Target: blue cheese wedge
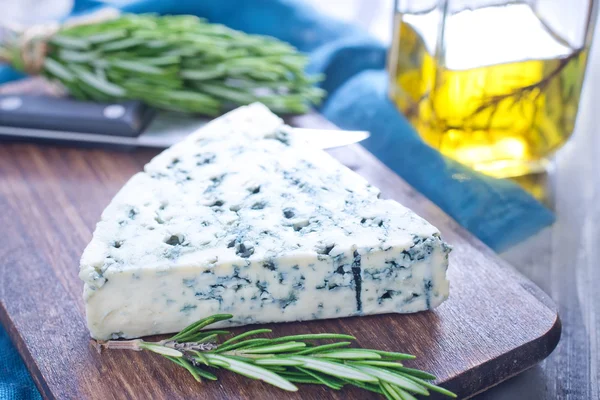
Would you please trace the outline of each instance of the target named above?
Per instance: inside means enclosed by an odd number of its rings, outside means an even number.
[[[436,228],[395,201],[380,199],[378,190],[324,152],[309,147],[262,104],[255,104],[235,110],[212,122],[180,143],[158,155],[125,185],[105,210],[81,259],[80,276],[83,281],[88,326],[94,339],[130,338],[178,331],[192,322],[215,313],[231,313],[235,317],[220,326],[332,318],[384,313],[411,313],[436,307],[448,297],[449,285],[446,276],[450,247],[442,241]]]

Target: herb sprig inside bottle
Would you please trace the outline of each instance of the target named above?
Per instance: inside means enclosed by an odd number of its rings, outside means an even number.
[[[217,314],[193,323],[171,338],[157,342],[146,342],[141,339],[122,341],[116,340],[96,342],[98,350],[109,349],[146,350],[159,354],[187,370],[199,382],[203,379],[218,380],[209,369],[223,369],[265,382],[284,390],[297,391],[298,387],[294,383],[321,384],[337,391],[348,384],[380,394],[391,400],[415,400],[414,394],[428,396],[430,390],[454,398],[455,394],[431,383],[436,377],[426,372],[403,366],[402,361],[416,358],[408,354],[348,347],[355,338],[349,335],[328,333],[295,335],[273,338],[255,337],[262,334],[271,333],[271,329],[258,329],[244,332],[217,345],[218,338],[230,332],[219,330],[202,330],[211,324],[232,318],[230,314]],[[327,339],[334,342],[326,344],[315,344],[314,341]]]

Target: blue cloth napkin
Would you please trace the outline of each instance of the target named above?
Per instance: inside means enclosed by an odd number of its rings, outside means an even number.
[[[0,400],[33,400],[42,399],[34,384],[32,379],[27,370],[17,351],[12,344],[5,330],[0,325]]]
[[[310,72],[325,72],[326,78],[322,85],[330,94],[320,109],[325,116],[342,128],[368,130],[373,135],[362,144],[378,158],[462,225],[496,251],[500,251],[520,241],[553,222],[553,214],[513,182],[487,177],[444,157],[421,141],[413,129],[388,99],[386,94],[387,78],[384,69],[387,48],[353,25],[342,23],[322,15],[297,0],[202,0],[137,0],[126,2],[119,0],[120,7],[127,12],[154,12],[166,14],[196,14],[209,20],[251,33],[271,35],[291,43],[299,49],[311,55]],[[35,399],[39,396],[21,361],[0,327],[0,399]],[[111,0],[75,0],[74,13],[87,12],[95,8],[111,4]],[[22,77],[8,68],[0,68],[0,83]]]

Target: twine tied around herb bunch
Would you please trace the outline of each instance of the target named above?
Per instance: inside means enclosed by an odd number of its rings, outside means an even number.
[[[0,34],[0,62],[6,62],[19,71],[32,75],[39,75],[61,86],[76,99],[103,102],[130,100],[140,100],[158,109],[215,116],[241,105],[262,102],[274,112],[282,114],[302,114],[321,101],[325,92],[314,85],[323,77],[306,75],[305,69],[309,58],[287,43],[271,37],[248,34],[189,15],[120,14],[118,10],[107,8],[95,13],[69,20],[65,24],[51,23],[25,28],[5,27],[5,35]]]
[[[114,19],[119,16],[119,11],[112,8],[106,8],[99,11],[80,17],[73,18],[61,25],[61,24],[55,21],[24,27],[13,24],[5,25],[7,39],[3,39],[0,35],[0,62],[12,64],[15,68],[24,72],[30,75],[39,75],[42,71],[48,48],[48,43],[52,37],[64,28],[74,27],[106,21]],[[3,41],[9,42],[9,46],[13,48],[17,54],[13,54],[1,45]]]
[[[46,54],[47,48],[47,41],[52,36],[60,29],[59,24],[55,23],[34,26],[21,31],[12,30],[7,34],[16,38],[18,42],[15,47],[19,54],[15,56],[6,51],[0,51],[0,62],[13,64],[15,68],[22,70],[28,74],[32,75],[36,75],[41,72]]]

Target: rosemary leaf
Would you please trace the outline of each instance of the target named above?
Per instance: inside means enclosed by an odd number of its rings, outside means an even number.
[[[397,369],[402,367],[404,365],[400,363],[392,361],[369,360],[357,360],[355,361],[349,361],[349,364],[354,365],[368,365],[380,367],[384,367]]]
[[[333,362],[320,360],[316,360],[313,358],[305,356],[291,356],[292,360],[302,361],[304,363],[304,367],[310,369],[325,373],[336,377],[349,379],[366,382],[375,382],[378,380],[374,376],[367,374],[353,367]]]
[[[388,360],[409,360],[417,358],[413,355],[401,353],[391,352],[376,350],[369,350],[375,352],[380,355],[385,359]]]
[[[346,383],[366,390],[381,394],[383,394],[382,390],[379,385],[379,383],[375,384],[371,383],[356,381],[340,378],[342,381]]]
[[[158,354],[178,358],[183,357],[183,353],[175,349],[170,348],[157,344],[142,342],[140,344],[140,348],[148,350]]]
[[[237,373],[251,378],[260,380],[278,387],[284,390],[291,391],[296,391],[299,389],[287,380],[268,370],[251,364],[228,358],[215,354],[207,354],[206,356],[210,363],[215,361],[228,363],[228,365],[222,367]]]
[[[331,378],[317,373],[301,367],[296,367],[298,370],[303,372],[319,381],[321,383],[335,390],[340,390],[343,386],[343,384],[340,384],[335,381]]]
[[[211,69],[197,70],[184,70],[180,72],[180,76],[185,79],[197,81],[206,81],[224,76],[226,72],[224,68],[220,68],[218,66]]]
[[[244,104],[253,102],[257,100],[257,96],[251,93],[247,93],[232,89],[219,85],[207,83],[203,83],[195,86],[202,92],[207,93],[221,99]]]
[[[211,324],[224,320],[231,319],[233,316],[230,314],[215,314],[215,315],[202,319],[188,326],[181,331],[177,334],[168,340],[175,341],[182,341],[181,339],[187,335],[194,332],[198,331]]]
[[[399,372],[399,374],[425,387],[429,389],[453,398],[457,397],[454,393],[433,384],[417,377],[414,374],[410,375],[406,373]]]
[[[317,346],[309,348],[308,349],[297,352],[296,355],[305,355],[322,352],[323,351],[338,348],[347,346],[351,344],[351,342],[338,342],[336,343],[335,343],[324,345]]]
[[[248,362],[253,362],[258,359],[262,358],[269,357],[268,355],[266,356],[250,356],[246,357],[238,355],[230,354],[224,354],[229,358],[231,358],[239,361]]]
[[[82,68],[76,68],[75,66],[71,66],[80,80],[87,85],[97,91],[107,96],[122,97],[126,94],[125,90],[121,87],[102,79],[99,77],[91,73],[86,71]]]
[[[271,339],[271,343],[285,342],[283,341],[305,340],[311,340],[334,339],[340,339],[353,340],[357,339],[354,336],[342,334],[322,333],[318,334],[311,334],[295,335],[287,336]]]
[[[47,71],[55,77],[65,82],[73,82],[75,79],[72,73],[59,63],[51,58],[47,57],[44,61],[44,66]]]
[[[294,351],[306,347],[306,344],[302,342],[285,342],[285,343],[273,345],[258,347],[254,347],[249,349],[245,349],[240,352],[250,354],[259,354],[278,353]]]
[[[121,70],[136,73],[140,73],[148,75],[161,76],[167,75],[165,71],[155,66],[140,62],[123,60],[111,60],[111,65]]]
[[[94,52],[83,52],[76,50],[62,49],[58,52],[58,56],[61,60],[76,63],[90,63],[98,58],[98,53]]]
[[[249,336],[255,335],[257,334],[270,333],[273,331],[269,329],[256,329],[258,330],[253,330],[245,332],[234,337],[222,343],[221,346],[225,346],[238,341]]]
[[[250,339],[237,343],[230,344],[226,346],[221,346],[218,348],[218,352],[230,351],[233,350],[251,346],[252,345],[260,345],[265,344],[271,342],[271,339],[261,338],[257,338],[255,339]]]
[[[387,399],[392,400],[404,400],[402,396],[388,383],[384,381],[380,381],[380,386],[384,395],[385,395]]]
[[[435,380],[436,376],[421,370],[414,369],[401,366],[401,364],[396,364],[398,365],[393,368],[395,369],[403,375],[405,375],[410,378],[412,377],[415,378],[419,378],[427,380]]]
[[[193,360],[198,364],[202,363],[203,364],[207,366],[209,366],[208,360],[206,358],[201,352],[194,350],[193,350],[189,352],[193,354]]]
[[[304,365],[304,362],[287,358],[262,358],[255,361],[255,364],[259,365],[268,366],[300,366]]]
[[[165,56],[153,57],[145,57],[142,59],[144,64],[156,66],[161,66],[176,65],[181,63],[181,57],[174,55],[163,55]]]
[[[230,366],[229,362],[225,359],[218,359],[206,357],[209,362],[209,365],[223,368],[227,368]],[[230,356],[229,360],[233,359]]]
[[[206,342],[206,337],[215,335],[215,338],[221,335],[226,335],[230,333],[227,331],[215,330],[211,330],[209,331],[202,331],[190,337],[189,342],[204,343]],[[213,338],[209,339],[212,340]]]
[[[217,376],[216,376],[213,374],[200,368],[196,367],[195,370],[196,373],[202,377],[206,379],[212,380],[214,381],[218,380]]]
[[[270,371],[275,372],[279,374],[282,372],[284,372],[288,370],[284,367],[274,366],[262,366],[265,368],[269,370]]]
[[[52,37],[50,43],[55,46],[62,48],[78,50],[86,50],[90,48],[90,43],[83,39],[80,39],[59,34]]]
[[[395,389],[397,393],[401,396],[402,400],[417,400],[417,398],[411,394],[404,390],[400,388],[396,387]]]
[[[309,378],[300,376],[296,376],[287,374],[279,374],[284,377],[288,380],[288,381],[296,383],[315,384],[321,384],[321,381],[318,380],[314,378]]]
[[[92,44],[98,44],[113,41],[117,39],[121,39],[127,36],[127,31],[123,29],[118,29],[120,30],[115,30],[107,32],[90,35],[85,37],[88,42]]]
[[[144,43],[144,39],[140,38],[128,38],[120,40],[109,42],[101,45],[99,49],[105,52],[111,52],[121,50],[129,49],[135,47]]]
[[[381,359],[381,356],[375,352],[367,351],[360,349],[348,349],[344,350],[333,351],[317,354],[314,356],[316,357],[336,359],[343,359],[348,360],[359,359]]]
[[[401,375],[379,368],[360,365],[356,366],[356,368],[363,372],[368,374],[373,377],[375,377],[382,381],[398,386],[408,391],[424,395],[429,395],[429,392],[421,385]]]
[[[196,381],[201,382],[201,378],[192,364],[191,364],[184,359],[182,358],[176,358],[168,356],[165,356],[166,358],[179,365],[186,369],[193,376]]]
[[[198,343],[206,343],[214,341],[220,335],[217,333],[212,333],[214,334],[207,335],[199,339],[195,338],[195,337],[191,340],[190,341]]]

